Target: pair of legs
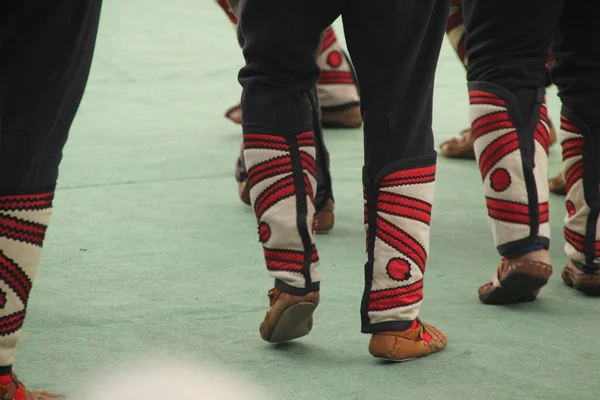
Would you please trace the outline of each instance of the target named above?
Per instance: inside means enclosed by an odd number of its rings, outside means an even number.
[[[268,272],[275,281],[275,288],[269,293],[271,306],[260,328],[262,339],[271,342],[287,341],[307,334],[312,327],[314,310],[318,303],[321,276],[317,269],[319,258],[315,242],[315,170],[314,109],[316,105],[311,94],[320,72],[315,60],[321,34],[339,15],[343,16],[347,42],[356,70],[361,93],[361,105],[364,124],[365,158],[363,174],[367,260],[365,267],[365,288],[361,307],[362,333],[373,334],[369,350],[374,356],[395,360],[404,360],[442,350],[447,340],[442,333],[417,319],[423,296],[423,279],[429,247],[429,228],[434,190],[436,157],[431,127],[434,76],[448,11],[447,0],[308,0],[289,2],[273,0],[244,0],[240,22],[246,63],[239,76],[243,89],[243,107],[244,157],[249,176],[251,201],[254,208]]]
[[[504,258],[492,282],[480,289],[481,300],[490,303],[502,303],[534,300],[552,272],[547,250],[550,239],[548,204],[547,163],[549,123],[544,98],[544,87],[546,83],[545,64],[550,43],[555,60],[552,75],[562,102],[561,131],[563,150],[563,172],[567,188],[565,227],[565,253],[570,260],[563,272],[563,281],[588,293],[597,292],[600,287],[600,245],[598,227],[600,208],[599,184],[600,104],[600,50],[596,43],[600,30],[595,20],[600,6],[583,0],[550,0],[541,7],[534,0],[516,1],[464,0],[467,38],[468,79],[474,148],[483,179],[490,223],[498,250]]]
[[[62,151],[70,126],[78,108],[86,83],[94,49],[101,4],[101,0],[60,0],[46,3],[29,0],[5,2],[0,5],[0,269],[0,398],[21,400],[55,398],[48,394],[28,393],[12,375],[13,353],[24,322],[29,294],[34,280],[49,219]]]

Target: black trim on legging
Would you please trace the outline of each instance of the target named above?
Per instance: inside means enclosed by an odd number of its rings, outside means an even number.
[[[363,183],[365,188],[367,200],[367,221],[368,225],[367,232],[367,261],[364,267],[364,280],[365,284],[362,298],[360,311],[361,317],[361,333],[372,333],[372,328],[368,312],[370,293],[372,288],[374,261],[374,253],[376,234],[376,217],[377,219],[376,207],[378,199],[378,187],[373,185],[370,179],[365,166],[363,169]]]
[[[329,199],[333,200],[332,180],[331,179],[329,161],[329,154],[325,144],[322,126],[320,120],[320,116],[318,98],[315,90],[309,96],[312,111],[313,125],[313,133],[315,141],[315,153],[316,169],[317,189],[315,195],[315,206],[316,212],[319,212],[326,204]]]
[[[548,249],[550,244],[549,238],[539,236],[540,219],[539,212],[539,201],[534,173],[535,161],[535,143],[534,134],[540,119],[540,112],[545,92],[544,88],[537,89],[535,102],[532,106],[531,116],[526,122],[520,112],[521,108],[518,100],[512,92],[498,85],[486,82],[468,82],[469,89],[486,91],[502,98],[505,102],[508,115],[517,132],[521,155],[522,167],[528,199],[528,206],[530,217],[530,232],[529,237],[498,246],[497,250],[502,256],[532,245],[541,245]]]
[[[373,324],[370,325],[368,332],[362,332],[365,333],[373,334],[377,333],[393,331],[402,331],[406,330],[410,328],[414,322],[414,320],[403,320],[401,321],[391,321]]]
[[[282,292],[290,294],[295,295],[301,296],[314,291],[319,291],[320,287],[320,282],[314,282],[304,288],[298,288],[290,285],[280,280],[276,279],[274,287]]]
[[[310,274],[310,269],[312,257],[312,248],[313,246],[310,234],[311,227],[307,226],[308,209],[307,200],[307,192],[304,177],[305,177],[301,162],[299,151],[299,147],[296,134],[286,137],[290,147],[290,154],[292,169],[292,173],[294,177],[294,182],[296,201],[296,221],[299,235],[300,235],[304,249],[304,260],[302,272],[305,279],[305,287],[310,287],[313,283]]]
[[[530,237],[503,244],[497,247],[498,252],[502,255],[514,254],[519,252],[528,247],[537,245],[541,246],[545,249],[549,249],[550,243],[550,239],[542,236],[536,236],[533,241]]]

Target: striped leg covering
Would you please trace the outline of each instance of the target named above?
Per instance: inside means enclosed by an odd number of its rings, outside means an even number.
[[[338,41],[335,32],[331,26],[324,33],[320,47],[320,51],[317,57],[317,63],[321,71],[320,79],[317,84],[318,95],[320,106],[325,109],[330,108],[344,108],[359,105],[359,95],[353,69],[349,60]]]
[[[470,115],[475,152],[483,181],[489,220],[496,246],[501,255],[506,256],[525,251],[531,248],[548,248],[550,239],[548,199],[547,163],[549,140],[549,132],[547,110],[543,100],[544,90],[540,88],[530,121],[522,121],[517,100],[511,93],[498,86],[482,82],[470,82],[469,86],[470,104]]]
[[[25,193],[4,191],[0,195],[0,374],[4,375],[10,372],[13,361],[13,355],[15,347],[20,335],[26,312],[27,302],[40,258],[42,247],[52,208],[53,189]]]
[[[385,169],[372,184],[365,173],[365,226],[367,241],[368,260],[365,266],[365,290],[361,309],[363,333],[374,333],[388,331],[401,331],[409,328],[418,315],[423,296],[423,279],[429,248],[430,222],[435,180],[436,160],[435,155],[403,162],[404,167],[392,166]]]
[[[244,157],[248,173],[251,201],[257,218],[259,239],[263,246],[267,269],[271,277],[275,279],[275,287],[283,292],[300,295],[319,289],[320,274],[316,269],[319,259],[315,244],[315,193],[317,185],[315,175],[315,142],[313,132],[306,132],[285,137],[259,133],[244,133]]]
[[[561,135],[563,154],[562,170],[567,189],[566,202],[567,213],[564,221],[565,253],[576,265],[583,269],[589,268],[596,269],[600,266],[600,230],[598,224],[600,209],[598,163],[600,159],[598,134],[594,135],[586,125],[567,109],[563,108],[561,120]]]

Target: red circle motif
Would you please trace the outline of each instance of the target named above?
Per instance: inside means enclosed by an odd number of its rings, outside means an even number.
[[[333,68],[338,68],[341,66],[343,59],[341,53],[337,51],[332,51],[327,57],[327,64]]]
[[[393,280],[400,281],[405,281],[411,278],[411,267],[410,263],[406,260],[401,258],[392,258],[388,263],[386,269],[387,273]]]
[[[261,222],[258,228],[259,238],[262,243],[265,243],[269,240],[271,236],[271,231],[270,227],[267,223],[263,222]]]
[[[494,170],[490,176],[490,180],[491,188],[497,192],[501,192],[507,189],[512,184],[510,173],[506,169],[502,168],[497,168],[499,169]]]

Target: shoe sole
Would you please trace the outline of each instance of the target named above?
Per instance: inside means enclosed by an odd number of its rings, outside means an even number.
[[[481,301],[486,304],[503,305],[535,301],[537,297],[535,292],[547,284],[548,279],[540,276],[529,275],[522,273],[515,273],[510,275],[500,282],[502,287],[496,288],[484,297],[480,297]]]
[[[563,273],[562,278],[564,283],[568,286],[580,291],[586,295],[595,297],[600,295],[600,286],[597,285],[575,284],[571,277],[568,273]]]
[[[316,308],[315,304],[308,302],[301,302],[290,307],[284,311],[278,321],[268,342],[273,343],[281,343],[296,339],[307,335],[311,330],[310,321]]]
[[[402,360],[388,358],[381,356],[374,356],[374,358],[387,362],[400,363],[406,362],[417,359],[417,357],[415,357],[404,359],[400,359]]]

